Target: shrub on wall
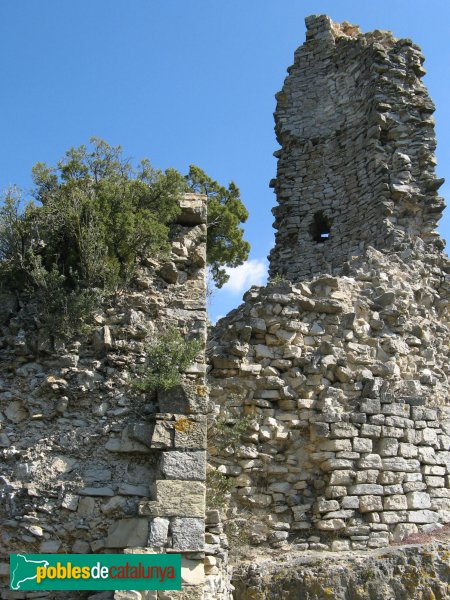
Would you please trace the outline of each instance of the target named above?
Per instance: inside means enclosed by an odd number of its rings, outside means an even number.
[[[23,208],[23,199],[16,187],[6,191],[0,210],[0,289],[35,298],[41,322],[52,330],[57,320],[60,333],[69,335],[78,331],[102,296],[130,283],[140,260],[147,256],[160,257],[170,252],[169,230],[180,211],[179,200],[186,191],[199,191],[207,195],[210,214],[208,225],[208,264],[218,287],[228,278],[222,266],[237,266],[247,258],[249,248],[239,224],[247,219],[247,213],[239,197],[239,189],[233,183],[226,190],[197,167],[192,166],[186,178],[173,168],[162,171],[153,168],[147,159],[135,166],[123,156],[120,146],[111,146],[102,140],[92,137],[90,145],[70,149],[54,168],[38,162],[33,169],[34,199]]]
[[[134,382],[134,387],[139,390],[147,392],[153,392],[158,390],[167,391],[175,387],[181,383],[181,375],[188,366],[194,359],[201,349],[201,345],[199,341],[195,340],[187,340],[175,329],[170,329],[158,337],[148,344],[146,348],[146,365],[141,373]]]

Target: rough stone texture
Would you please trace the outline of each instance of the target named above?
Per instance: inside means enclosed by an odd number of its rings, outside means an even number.
[[[181,452],[175,451],[173,452],[163,452],[161,458],[161,472],[169,479],[189,479],[203,481],[205,480],[206,460],[206,456],[203,451],[189,452]]]
[[[432,103],[420,81],[422,57],[416,45],[381,31],[362,35],[357,27],[334,24],[325,16],[307,18],[307,42],[298,50],[277,104],[276,127],[280,144],[276,189],[279,205],[276,210],[277,244],[271,255],[272,282],[265,287],[252,287],[244,296],[244,303],[213,327],[209,342],[211,396],[217,416],[232,429],[245,416],[251,420],[241,439],[227,445],[211,440],[210,465],[232,483],[227,525],[240,527],[252,544],[284,548],[292,541],[310,550],[380,548],[414,531],[425,532],[449,521],[450,408],[448,404],[450,265],[435,227],[443,205],[436,192]],[[308,233],[314,213],[321,209],[333,221],[329,238],[316,244]]]
[[[436,544],[421,546],[407,546],[363,553],[338,552],[326,554],[293,552],[277,557],[267,557],[244,563],[236,568],[233,581],[236,590],[233,596],[235,600],[297,600],[301,598],[313,600],[443,600],[450,597],[450,544]]]
[[[272,182],[277,195],[278,206],[274,209],[276,234],[276,244],[270,255],[270,274],[286,276],[290,281],[298,281],[322,273],[342,272],[343,265],[351,256],[362,255],[368,246],[383,249],[403,245],[411,235],[442,249],[443,245],[435,229],[445,202],[436,193],[443,181],[435,177],[433,104],[421,80],[425,72],[422,66],[424,60],[419,48],[408,39],[397,40],[387,31],[378,31],[362,34],[358,27],[334,23],[327,16],[313,16],[306,19],[307,33],[306,42],[297,51],[282,90],[277,95],[276,132],[281,148],[275,152],[278,162],[277,178]],[[389,305],[390,296],[380,292],[379,304]]]
[[[205,282],[206,228],[205,197],[188,194],[182,202],[182,213],[171,229],[172,254],[165,264],[149,257],[140,267],[135,280],[121,295],[108,299],[95,316],[94,327],[88,335],[66,342],[58,338],[57,331],[49,338],[38,326],[33,316],[33,306],[20,304],[6,295],[0,303],[0,545],[1,559],[5,561],[9,552],[122,552],[130,546],[147,549],[153,545],[161,552],[173,550],[173,525],[178,517],[194,517],[202,535],[197,536],[195,550],[202,551],[204,515],[207,389],[205,385],[205,363],[203,350],[185,372],[179,387],[158,397],[137,392],[130,383],[145,360],[144,344],[165,328],[175,327],[185,336],[206,342],[206,291]],[[189,572],[203,571],[203,554],[190,555]],[[200,597],[203,581],[189,582],[190,595],[175,595],[184,598]],[[2,571],[0,598],[12,598]],[[178,486],[179,496],[158,493],[165,485]],[[160,509],[152,513],[141,511],[140,506],[154,503]],[[142,598],[137,592],[121,592],[120,598]],[[87,598],[91,593],[71,592],[72,598]],[[55,592],[46,597],[68,597]],[[191,498],[189,485],[196,487]]]
[[[224,528],[219,510],[215,509],[206,512],[206,523],[205,566],[205,573],[204,596],[205,600],[233,600],[233,587],[231,583],[232,572],[232,568],[230,563],[228,550],[229,546],[227,537],[224,532]]]

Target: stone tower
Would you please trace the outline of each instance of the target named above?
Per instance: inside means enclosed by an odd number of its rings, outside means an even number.
[[[275,209],[276,244],[270,255],[270,276],[281,275],[294,282],[322,273],[338,273],[340,268],[351,256],[360,255],[368,245],[380,250],[399,248],[409,238],[420,238],[442,249],[442,242],[435,230],[445,203],[436,193],[442,182],[435,175],[433,104],[421,79],[425,72],[422,65],[424,59],[419,48],[408,39],[395,39],[391,33],[377,30],[363,35],[355,25],[333,23],[328,16],[308,16],[306,42],[296,51],[294,63],[289,69],[282,91],[277,95],[276,134],[281,147],[275,154],[278,158],[277,178],[272,182],[279,204]]]
[[[208,344],[210,390],[219,423],[235,431],[249,424],[238,441],[223,443],[214,439],[209,451],[209,466],[228,479],[231,493],[228,517],[250,544],[284,549],[290,561],[291,552],[310,550],[356,551],[382,548],[416,534],[428,533],[450,522],[450,345],[450,264],[435,228],[444,205],[436,192],[441,182],[435,178],[433,105],[421,81],[423,57],[410,40],[397,40],[388,32],[360,33],[358,28],[322,16],[307,18],[307,42],[298,50],[282,92],[278,96],[275,127],[281,147],[275,184],[279,204],[275,210],[278,233],[270,264],[272,279],[265,287],[252,287],[244,296],[244,302],[211,329]],[[336,591],[336,582],[309,594],[297,584],[293,596],[285,594],[292,571],[283,564],[282,585],[273,595],[255,594],[237,598],[349,597]],[[377,585],[377,597],[402,597],[402,593]]]

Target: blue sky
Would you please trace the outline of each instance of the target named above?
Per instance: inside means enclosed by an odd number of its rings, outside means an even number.
[[[147,157],[159,168],[174,167],[185,173],[192,162],[223,184],[234,179],[250,212],[245,235],[252,245],[250,263],[233,274],[231,284],[214,294],[210,308],[212,321],[240,303],[245,288],[264,281],[267,255],[273,243],[271,208],[276,202],[267,182],[275,175],[276,164],[272,154],[277,147],[273,129],[274,94],[281,88],[288,66],[292,63],[294,50],[305,40],[304,17],[325,12],[336,21],[348,20],[365,30],[391,29],[397,37],[410,37],[423,48],[428,74],[424,79],[436,104],[438,175],[450,179],[450,75],[450,3],[446,0],[379,0],[370,3],[359,0],[124,0],[0,0],[0,64],[3,91],[0,97],[0,190],[14,183],[28,191],[31,185],[30,170],[38,160],[54,164],[69,147],[84,143],[94,135],[123,146],[126,154],[137,159]],[[443,237],[450,238],[450,219],[447,213],[440,224]],[[445,198],[449,189],[448,183],[440,189]]]

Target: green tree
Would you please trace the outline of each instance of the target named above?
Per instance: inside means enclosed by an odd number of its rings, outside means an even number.
[[[152,340],[146,348],[146,352],[147,358],[145,367],[139,374],[138,378],[134,382],[135,388],[142,391],[151,392],[158,390],[168,391],[181,383],[181,374],[193,360],[202,347],[198,340],[186,340],[177,329],[171,328]]]
[[[169,231],[180,210],[179,200],[183,193],[193,190],[208,196],[208,213],[207,258],[214,280],[219,288],[228,278],[224,267],[241,265],[249,253],[249,245],[244,239],[240,224],[246,220],[248,214],[240,199],[238,188],[232,182],[226,190],[194,165],[185,177],[173,168],[162,171],[153,168],[147,159],[135,166],[124,157],[120,146],[111,146],[101,139],[92,138],[89,146],[84,145],[68,150],[54,168],[39,162],[33,168],[34,200],[21,210],[23,202],[18,190],[14,188],[5,193],[0,210],[0,287],[36,297],[42,319],[48,322],[52,315],[60,315],[69,334],[90,313],[103,295],[129,283],[139,262],[146,256],[162,256],[170,250]],[[65,329],[62,320],[58,327]]]
[[[47,269],[57,262],[63,275],[71,280],[76,279],[88,287],[111,288],[128,281],[132,275],[138,260],[147,255],[157,255],[167,251],[169,226],[179,212],[178,200],[186,188],[184,178],[172,168],[163,172],[153,169],[146,159],[134,169],[129,160],[123,158],[120,146],[114,147],[99,139],[91,138],[92,149],[82,146],[70,149],[54,169],[40,162],[33,169],[33,178],[36,185],[35,197],[42,205],[39,214],[43,229],[42,236],[45,242],[44,265]]]
[[[232,181],[226,189],[211,178],[197,166],[191,165],[186,179],[191,189],[197,193],[207,194],[208,200],[207,258],[215,285],[220,288],[230,278],[223,267],[236,267],[242,264],[247,259],[251,245],[243,239],[244,230],[239,226],[248,219],[248,212],[241,200],[239,188]]]

